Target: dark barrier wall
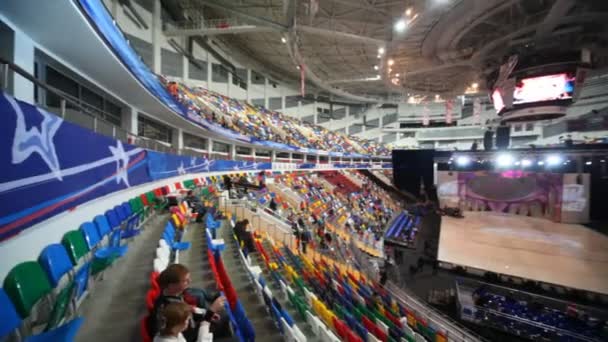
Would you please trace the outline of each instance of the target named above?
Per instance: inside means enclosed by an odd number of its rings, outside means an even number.
[[[392,150],[392,156],[394,183],[398,189],[408,192],[416,197],[420,197],[421,183],[426,191],[433,189],[433,174],[434,150]]]

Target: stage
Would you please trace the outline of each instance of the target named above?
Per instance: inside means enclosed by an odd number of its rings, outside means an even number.
[[[608,294],[608,237],[581,225],[556,223],[546,219],[493,212],[477,212],[465,211],[463,219],[444,216],[442,220],[438,256],[439,261],[543,282],[605,294]]]

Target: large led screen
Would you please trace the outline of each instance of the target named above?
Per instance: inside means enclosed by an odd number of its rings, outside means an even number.
[[[516,105],[536,102],[572,99],[575,81],[575,77],[573,73],[562,73],[558,74],[535,77],[521,79],[517,81],[514,92],[513,104]]]

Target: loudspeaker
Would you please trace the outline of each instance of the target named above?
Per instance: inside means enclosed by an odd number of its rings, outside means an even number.
[[[509,147],[510,141],[510,127],[508,126],[499,126],[496,131],[496,145],[497,149],[506,149]]]
[[[489,130],[484,133],[484,141],[483,139],[484,150],[486,150],[487,151],[492,150],[493,146],[493,131],[492,131]]]

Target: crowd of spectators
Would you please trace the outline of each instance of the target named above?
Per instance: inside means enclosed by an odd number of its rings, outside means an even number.
[[[173,82],[168,82],[161,78],[172,96],[178,100],[188,111],[199,115],[211,123],[244,135],[267,141],[277,142],[297,147],[313,149],[331,152],[354,153],[376,155],[389,155],[390,151],[386,146],[375,141],[362,139],[329,130],[323,127],[305,122],[300,120],[260,106],[254,106],[246,102],[231,98],[201,87],[191,87]]]
[[[370,182],[363,183],[360,192],[353,193],[346,195],[329,187],[320,181],[309,176],[303,176],[293,177],[285,176],[279,177],[275,181],[285,184],[299,194],[303,200],[300,205],[300,212],[307,212],[309,216],[303,218],[317,228],[317,234],[321,244],[330,247],[331,243],[327,238],[323,239],[327,234],[325,230],[325,223],[330,223],[356,237],[361,241],[375,243],[382,240],[384,230],[397,209],[395,204],[391,202],[389,196],[380,188]],[[291,215],[295,219],[299,218],[296,211],[292,211]]]

